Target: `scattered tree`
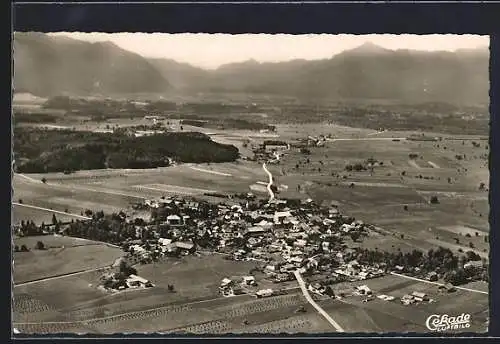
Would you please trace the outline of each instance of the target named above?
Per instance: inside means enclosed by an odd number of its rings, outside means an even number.
[[[430,203],[433,204],[439,204],[439,200],[437,196],[432,196],[430,200]]]
[[[37,241],[35,248],[35,249],[40,250],[44,250],[45,248],[45,246],[42,241]]]

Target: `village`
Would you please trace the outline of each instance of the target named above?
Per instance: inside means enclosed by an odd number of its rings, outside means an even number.
[[[128,264],[147,263],[188,255],[220,254],[230,261],[257,261],[261,266],[245,275],[224,277],[220,283],[220,295],[224,297],[247,294],[262,298],[280,295],[296,287],[294,274],[298,272],[306,278],[308,292],[316,299],[354,297],[361,297],[363,302],[368,302],[376,298],[389,302],[395,300],[394,296],[382,294],[377,295],[367,286],[358,283],[387,275],[393,271],[422,277],[431,282],[443,277],[445,272],[423,272],[421,268],[412,268],[396,261],[370,260],[362,257],[357,249],[350,248],[349,242],[359,242],[377,230],[374,226],[341,214],[335,206],[321,207],[310,199],[302,201],[281,199],[269,201],[259,200],[248,200],[240,204],[212,203],[191,199],[171,197],[145,201],[144,205],[150,208],[152,215],[152,223],[135,225],[135,237],[124,241],[123,246]],[[400,298],[400,302],[404,305],[435,301],[423,292],[414,291]],[[132,273],[119,288],[154,287],[154,281],[147,281]],[[338,293],[331,287],[336,284],[352,282],[352,287],[346,291]],[[483,269],[481,262],[472,260],[464,263],[464,269]],[[439,289],[447,292],[455,292],[455,287],[450,282]]]

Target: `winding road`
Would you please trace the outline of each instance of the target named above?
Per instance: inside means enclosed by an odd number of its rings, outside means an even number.
[[[295,269],[294,274],[295,276],[304,296],[311,305],[338,331],[336,332],[345,332],[343,328],[333,319],[331,318],[329,314],[325,311],[313,300],[308,291],[304,281],[299,271]]]
[[[269,182],[267,185],[267,189],[269,193],[270,196],[269,201],[270,202],[275,199],[275,197],[274,193],[271,188],[271,187],[273,184],[273,177],[271,173],[269,171],[266,166],[266,163],[263,163],[262,167],[269,177]]]

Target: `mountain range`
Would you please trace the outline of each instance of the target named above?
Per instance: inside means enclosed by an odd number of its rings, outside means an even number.
[[[109,42],[92,43],[64,37],[58,37],[37,33],[16,33],[14,37],[14,84],[17,91],[29,92],[38,96],[48,96],[60,94],[73,94],[78,95],[97,94],[110,95],[114,94],[186,92],[242,92],[294,96],[305,98],[352,99],[377,99],[416,102],[437,101],[464,104],[488,103],[489,97],[489,49],[485,48],[447,52],[442,51],[434,52],[407,50],[390,50],[368,43],[322,60],[294,60],[286,62],[262,63],[252,60],[224,65],[214,70],[207,70],[169,59],[151,59],[125,50]]]

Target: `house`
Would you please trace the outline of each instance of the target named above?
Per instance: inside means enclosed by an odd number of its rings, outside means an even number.
[[[224,278],[221,282],[220,288],[223,289],[231,286],[235,283],[230,279],[228,278]]]
[[[267,232],[265,228],[258,226],[254,226],[249,228],[248,228],[245,233],[246,236],[259,236],[264,234]]]
[[[195,251],[195,247],[194,243],[190,242],[187,242],[181,241],[179,242],[175,242],[175,246],[182,252],[190,253],[194,253]]]
[[[278,268],[274,265],[267,265],[264,270],[267,273],[275,273],[277,269]]]
[[[433,282],[438,280],[438,274],[435,272],[431,272],[427,274],[426,279],[429,281]]]
[[[153,285],[151,282],[141,277],[132,274],[127,278],[126,283],[129,288],[138,287],[152,287]]]
[[[411,295],[415,300],[420,302],[424,301],[428,301],[429,299],[427,295],[427,294],[420,292],[413,291]]]
[[[275,212],[274,216],[273,217],[274,223],[277,224],[283,223],[283,221],[287,218],[291,217],[292,216],[290,212],[291,211],[284,211],[282,212]]]
[[[299,247],[305,247],[307,244],[307,240],[301,239],[299,239],[294,242],[294,246]]]
[[[259,298],[268,297],[273,295],[273,290],[271,289],[261,289],[256,292],[256,296]]]
[[[293,280],[293,279],[290,273],[280,273],[275,276],[274,280],[276,283],[288,281]]]
[[[439,290],[446,291],[450,293],[451,292],[455,292],[456,290],[456,289],[452,284],[448,283],[445,285],[440,285],[438,288]]]
[[[463,266],[464,269],[475,268],[481,268],[483,265],[482,261],[470,261],[466,263]]]
[[[255,277],[251,276],[244,276],[243,279],[243,283],[246,285],[256,285]]]
[[[408,305],[416,303],[416,302],[415,298],[411,295],[407,295],[407,294],[403,296],[400,300],[404,305]]]
[[[271,152],[287,150],[288,149],[288,145],[284,143],[279,143],[281,144],[266,144],[265,143],[264,148],[266,152]]]
[[[372,292],[368,286],[364,285],[360,286],[358,286],[356,287],[356,291],[360,293],[358,294],[365,295],[372,295]]]
[[[321,295],[325,292],[326,288],[320,284],[318,283],[313,283],[308,286],[308,290],[314,293]]]
[[[172,243],[172,239],[160,238],[159,237],[158,242],[161,245],[166,246]]]
[[[377,298],[378,298],[385,301],[391,301],[395,299],[395,297],[394,296],[384,295],[378,295]]]
[[[285,273],[295,270],[295,265],[289,263],[287,264],[286,264],[282,266],[281,266],[279,271],[282,273]]]
[[[362,271],[358,273],[358,277],[363,280],[367,279],[369,277],[370,273],[365,271]]]
[[[177,215],[170,215],[167,217],[167,221],[168,225],[175,226],[181,225],[181,217]]]

